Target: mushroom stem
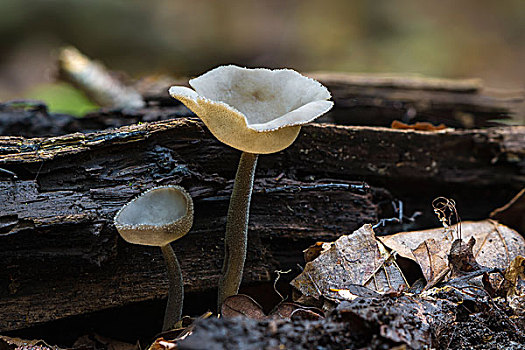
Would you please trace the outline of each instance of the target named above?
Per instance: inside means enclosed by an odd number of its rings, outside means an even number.
[[[169,285],[168,298],[164,317],[163,330],[164,331],[170,330],[180,320],[182,315],[183,297],[184,290],[181,269],[175,254],[171,246],[168,244],[161,247],[162,252],[166,263]]]
[[[241,156],[236,175],[228,211],[225,238],[225,256],[222,271],[222,275],[219,283],[218,302],[219,311],[223,302],[228,297],[237,294],[239,287],[241,283],[247,248],[247,233],[249,214],[249,209],[253,185],[254,176],[258,155],[253,153],[243,152]]]

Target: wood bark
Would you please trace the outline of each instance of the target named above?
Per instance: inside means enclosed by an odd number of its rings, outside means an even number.
[[[481,81],[476,79],[454,80],[427,78],[415,75],[384,76],[380,75],[357,75],[337,73],[313,73],[308,75],[318,80],[330,90],[335,104],[334,108],[320,120],[345,125],[390,126],[395,119],[411,124],[423,121],[460,128],[476,128],[501,125],[500,121],[514,117],[522,121],[525,112],[524,91],[496,90],[484,87]],[[95,131],[140,122],[148,122],[193,115],[175,99],[171,98],[167,92],[170,85],[188,85],[188,79],[180,79],[164,78],[160,83],[150,84],[138,82],[135,86],[142,94],[147,104],[146,108],[128,109],[116,109],[106,108],[79,118],[67,115],[48,112],[46,105],[37,101],[13,101],[0,104],[0,135],[18,135],[28,137],[59,135],[76,132]]]
[[[321,120],[343,125],[390,126],[395,119],[410,124],[423,121],[458,128],[476,128],[501,125],[502,120],[513,118],[524,121],[525,106],[524,101],[525,95],[522,90],[507,90],[487,88],[480,79],[441,79],[425,77],[418,75],[389,75],[334,73],[305,73],[309,76],[319,81],[328,88],[332,95],[335,105],[331,112],[322,117]],[[165,82],[155,85],[138,84],[137,88],[145,97],[146,101],[158,103],[162,105],[175,105],[174,99],[167,94],[169,85]],[[173,85],[188,85],[187,79],[183,79],[176,82],[169,82]]]
[[[191,232],[172,246],[181,262],[187,293],[216,289],[222,264],[225,219],[233,177],[240,153],[218,143],[197,120],[178,119],[170,122],[137,125],[93,134],[72,134],[55,138],[27,139],[16,137],[0,138],[1,165],[0,200],[3,204],[0,213],[0,260],[4,267],[0,272],[0,331],[22,328],[57,319],[141,301],[152,300],[165,296],[167,291],[164,263],[158,249],[130,245],[120,240],[111,221],[117,209],[145,189],[164,184],[179,184],[188,189],[195,202],[195,223]],[[271,281],[275,269],[293,266],[301,262],[302,249],[318,239],[330,239],[365,222],[377,222],[378,214],[377,202],[386,194],[382,189],[363,190],[363,184],[358,182],[354,190],[346,180],[316,189],[316,181],[303,181],[287,174],[290,170],[281,158],[282,166],[278,168],[259,167],[250,216],[248,252],[244,282]]]
[[[449,127],[462,128],[475,128],[500,125],[500,121],[524,112],[524,91],[498,90],[486,88],[480,79],[470,79],[460,80],[428,78],[417,75],[382,75],[331,73],[311,74],[329,88],[337,107],[333,111],[331,116],[333,121],[339,124],[350,125],[365,125],[388,126],[396,119],[410,124],[423,121],[438,124],[443,123]]]
[[[0,331],[18,329],[53,320],[165,296],[167,291],[164,263],[158,249],[133,246],[120,240],[112,224],[113,215],[123,204],[146,189],[163,184],[179,184],[188,189],[195,202],[195,223],[191,232],[173,246],[182,266],[186,291],[192,293],[216,288],[222,262],[224,222],[233,178],[240,153],[219,143],[195,118],[180,118],[174,120],[134,125],[88,134],[75,133],[57,137],[28,139],[12,136],[0,137],[0,244],[0,262],[4,268],[0,270]],[[332,240],[388,213],[384,208],[392,199],[385,187],[399,199],[406,200],[411,211],[422,210],[431,218],[430,200],[451,190],[461,196],[466,218],[478,219],[501,205],[525,184],[525,127],[492,128],[480,130],[432,132],[402,131],[385,128],[337,126],[314,124],[304,127],[297,141],[285,151],[261,157],[257,171],[250,219],[248,251],[244,283],[273,280],[275,269],[292,267],[302,261],[302,249],[317,240]]]

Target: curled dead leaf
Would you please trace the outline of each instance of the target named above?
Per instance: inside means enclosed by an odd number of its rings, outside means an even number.
[[[303,251],[304,255],[305,262],[309,262],[314,260],[315,259],[323,252],[324,252],[330,248],[331,244],[332,243],[321,242],[317,242],[313,245],[312,245]]]
[[[222,306],[222,317],[235,317],[242,316],[257,320],[270,319],[290,319],[294,316],[294,319],[304,319],[315,320],[324,318],[324,313],[317,308],[305,306],[296,303],[288,302],[281,302],[272,310],[267,317],[261,306],[252,298],[246,295],[239,294],[226,298]]]
[[[299,317],[305,316],[306,319],[317,319],[324,318],[324,314],[323,311],[317,308],[305,306],[296,303],[288,302],[280,302],[269,315],[270,318],[288,319],[295,315]],[[296,315],[297,311],[299,313]]]
[[[517,315],[525,316],[525,256],[517,256],[511,263],[505,272],[505,281],[508,283],[507,298],[510,307],[515,311]]]
[[[177,345],[176,346],[176,341],[167,340],[161,337],[162,338],[157,338],[154,343],[150,346],[148,350],[171,350],[176,349]]]
[[[420,266],[426,279],[430,283],[443,275],[448,268],[448,256],[453,242],[456,238],[457,224],[446,229],[440,228],[419,231],[403,232],[379,238],[385,245],[403,257],[416,261]],[[516,256],[525,255],[525,239],[515,231],[492,220],[486,220],[477,222],[461,222],[462,238],[467,241],[474,236],[473,256],[480,265],[490,267],[505,268]]]
[[[4,349],[15,350],[19,349],[28,350],[60,350],[60,348],[56,346],[51,346],[47,344],[44,340],[26,340],[18,338],[3,336],[0,335],[0,349]]]
[[[446,242],[430,238],[420,243],[412,252],[415,260],[421,268],[422,271],[425,278],[428,282],[428,284],[433,284],[444,277],[443,273],[448,273],[448,261],[447,257],[448,253],[447,247],[442,247]]]
[[[329,249],[323,252],[314,260],[307,263],[303,272],[290,283],[304,296],[319,300],[320,296],[337,301],[341,299],[339,293],[335,290],[348,289],[355,285],[361,285],[380,293],[399,289],[407,284],[395,260],[395,256],[389,253],[382,243],[376,239],[371,225],[365,225],[349,235],[342,236],[330,245]]]
[[[313,321],[322,319],[325,318],[318,313],[304,308],[300,308],[296,310],[290,315],[290,320],[309,320]]]
[[[229,297],[225,299],[221,307],[221,315],[224,317],[234,317],[243,316],[258,320],[265,319],[266,316],[261,305],[257,303],[254,299],[246,295],[241,294],[237,294]]]
[[[367,298],[372,297],[379,297],[380,294],[372,290],[360,285],[350,285],[347,289],[343,289],[331,288],[330,291],[333,292],[337,292],[340,298],[336,298],[342,300],[351,301],[359,297],[363,297]]]
[[[462,239],[457,239],[453,242],[448,255],[449,266],[451,270],[451,278],[460,277],[466,273],[475,271],[480,269],[481,267],[477,262],[474,256],[473,251],[476,241],[474,237],[470,237],[469,241],[466,244]]]

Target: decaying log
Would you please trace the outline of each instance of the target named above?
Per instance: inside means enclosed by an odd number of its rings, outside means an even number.
[[[464,128],[475,128],[500,125],[498,121],[505,119],[522,112],[525,93],[521,91],[502,90],[498,91],[485,88],[480,80],[476,79],[459,80],[428,78],[417,75],[384,75],[362,74],[320,73],[311,75],[320,81],[330,89],[337,107],[332,112],[333,121],[339,124],[348,125],[364,125],[389,126],[395,120],[400,120],[407,123],[422,122],[430,122],[437,125],[443,123],[449,127]]]
[[[344,125],[390,126],[393,120],[399,120],[410,124],[424,121],[459,128],[476,128],[501,125],[500,121],[514,116],[523,121],[525,92],[521,90],[498,90],[485,87],[480,79],[466,79],[462,80],[430,78],[418,75],[351,74],[347,73],[307,73],[307,75],[319,81],[329,89],[335,103],[334,109],[321,119],[322,120]],[[137,84],[139,89],[148,101],[167,106],[177,104],[166,92],[170,85],[164,82],[154,85]],[[172,85],[187,85],[187,79],[169,83]]]
[[[506,185],[519,190],[523,184],[525,168],[525,126],[520,126],[458,131],[450,129],[437,132],[398,130],[389,128],[337,126],[326,124],[311,124],[305,127],[294,146],[275,155],[266,156],[260,161],[267,169],[282,169],[284,162],[296,171],[342,177],[364,176],[368,178],[394,180],[407,179],[476,185]],[[103,147],[128,148],[131,143],[143,144],[154,136],[158,149],[146,155],[153,158],[166,156],[161,144],[165,144],[172,149],[171,158],[157,160],[167,162],[177,158],[174,154],[184,152],[195,165],[204,168],[208,171],[231,175],[232,167],[236,160],[237,153],[223,146],[210,135],[196,118],[181,118],[170,121],[134,125],[90,134],[77,133],[58,137],[26,139],[12,136],[0,138],[0,164],[3,168],[14,172],[20,178],[27,177],[32,170],[27,166],[38,164],[40,178],[46,175],[45,161],[65,161],[72,167],[70,156],[90,153]],[[104,167],[87,170],[95,182],[100,181],[96,176]],[[128,156],[117,152],[111,156],[116,158]],[[219,152],[212,157],[206,151]],[[142,169],[135,176],[143,174],[147,169]]]
[[[22,328],[48,321],[136,302],[164,297],[166,293],[165,267],[158,249],[132,246],[119,239],[111,220],[119,207],[145,189],[162,184],[180,184],[187,188],[195,201],[195,224],[190,233],[173,246],[182,263],[187,293],[216,289],[222,263],[224,223],[238,153],[219,143],[195,120],[177,120],[169,122],[137,125],[94,134],[73,134],[55,138],[31,139],[4,137],[0,139],[1,166],[0,199],[3,207],[0,213],[0,260],[4,268],[0,272],[0,331]],[[378,217],[377,202],[389,195],[381,189],[368,189],[362,182],[352,183],[343,179],[322,184],[293,178],[287,165],[283,164],[278,168],[259,167],[251,213],[248,258],[244,282],[272,281],[274,269],[293,266],[302,261],[302,249],[317,240],[332,239],[341,233],[354,229],[363,222],[376,222]]]
[[[80,118],[70,115],[50,112],[45,104],[39,101],[24,100],[0,103],[0,135],[11,136],[35,137],[56,136],[79,132],[95,132],[100,130],[138,123],[165,120],[177,117],[194,116],[187,108],[177,103],[170,102],[167,106],[160,106],[150,100],[153,105],[137,109],[116,109],[104,108],[88,114]]]
[[[498,91],[487,89],[478,79],[456,80],[426,78],[415,75],[386,76],[367,74],[357,75],[338,73],[317,73],[308,75],[320,81],[331,91],[336,106],[321,120],[344,125],[369,125],[389,127],[395,119],[411,124],[417,122],[443,123],[449,127],[474,128],[499,125],[498,121],[514,116],[523,121],[525,92],[506,90]],[[6,103],[0,103],[0,135],[16,135],[30,137],[53,136],[76,132],[89,132],[141,122],[149,122],[194,115],[176,100],[170,97],[167,92],[170,85],[188,85],[187,79],[177,79],[165,78],[154,84],[139,82],[135,85],[147,104],[146,108],[126,109],[103,109],[80,118],[63,114],[49,113],[45,105],[37,101],[13,101]]]
[[[13,136],[0,138],[0,245],[0,261],[4,268],[0,272],[0,331],[22,328],[52,320],[164,296],[167,290],[162,259],[158,249],[132,246],[119,239],[112,224],[112,217],[120,206],[147,188],[163,184],[179,184],[187,188],[195,201],[196,215],[194,227],[188,235],[173,245],[182,265],[187,292],[215,289],[222,261],[224,218],[239,153],[215,140],[196,118],[181,118],[176,120],[140,124],[88,134],[77,133],[58,137],[28,139]],[[251,213],[248,258],[244,282],[271,281],[276,268],[295,266],[302,258],[301,250],[316,240],[333,240],[367,222],[377,222],[383,202],[390,203],[391,197],[381,186],[390,188],[402,199],[414,196],[412,211],[450,186],[464,186],[467,216],[483,216],[510,196],[525,183],[524,145],[525,127],[461,131],[423,132],[394,130],[386,128],[335,126],[314,124],[303,128],[300,136],[290,148],[277,154],[261,156],[256,176],[256,184]],[[486,205],[475,205],[483,192],[494,194]],[[372,185],[367,190],[362,180]]]

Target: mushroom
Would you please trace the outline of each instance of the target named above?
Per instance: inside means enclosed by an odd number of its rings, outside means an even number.
[[[256,163],[259,154],[267,154],[280,151],[291,145],[298,135],[302,125],[312,121],[332,108],[334,102],[328,101],[331,96],[328,90],[318,82],[289,69],[249,69],[231,65],[218,67],[188,82],[193,89],[176,85],[168,90],[171,96],[179,100],[202,119],[204,123],[218,140],[232,147],[242,151],[228,211],[225,240],[225,256],[219,288],[218,307],[229,296],[237,294],[240,284],[246,256],[248,215]]]
[[[160,246],[167,266],[169,285],[168,299],[164,318],[163,331],[171,329],[181,318],[183,301],[183,281],[179,263],[170,243],[184,236],[190,229],[193,223],[193,202],[190,196],[181,186],[162,186],[148,190],[122,207],[115,216],[114,221],[115,226],[123,239],[130,243],[149,246]]]

